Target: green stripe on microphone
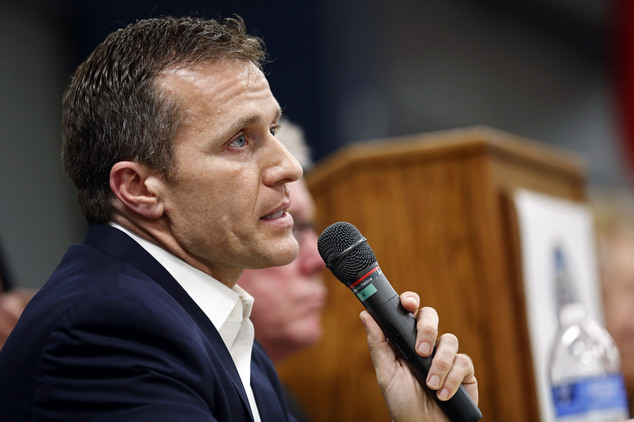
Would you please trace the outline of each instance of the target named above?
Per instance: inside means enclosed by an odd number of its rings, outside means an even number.
[[[373,284],[369,284],[368,286],[358,293],[357,292],[357,296],[361,302],[367,299],[375,293],[377,292],[377,290],[374,286]]]

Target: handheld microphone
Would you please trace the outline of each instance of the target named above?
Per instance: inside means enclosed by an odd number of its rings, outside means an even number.
[[[356,227],[346,222],[337,222],[326,228],[318,238],[318,249],[322,258],[335,277],[348,287],[352,291],[378,324],[394,348],[407,363],[410,369],[422,387],[436,402],[451,422],[474,422],[482,419],[482,414],[462,385],[453,397],[446,401],[439,400],[435,392],[427,387],[426,380],[433,356],[423,357],[416,353],[415,344],[417,330],[415,317],[401,306],[400,298],[381,271],[372,249]]]

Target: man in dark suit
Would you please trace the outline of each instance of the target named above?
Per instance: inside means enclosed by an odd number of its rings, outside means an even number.
[[[78,202],[90,225],[83,243],[71,247],[54,273],[28,306],[0,354],[0,417],[5,420],[90,421],[291,421],[272,363],[255,340],[249,317],[254,298],[235,284],[244,269],[289,264],[298,254],[298,245],[293,235],[286,184],[302,177],[301,166],[274,136],[281,112],[260,66],[264,56],[260,40],[247,34],[240,18],[220,22],[193,18],[144,20],[111,34],[77,70],[63,99],[63,162],[77,189]],[[398,361],[375,322],[366,314],[362,315],[382,391],[395,421],[437,419],[440,413]],[[449,334],[440,337],[429,383],[442,398],[455,392],[462,381],[477,401],[477,390],[471,359],[457,352],[457,340]],[[418,311],[418,344],[431,346],[436,339],[438,321],[432,309]],[[408,310],[417,311],[418,297],[410,292],[401,299]]]

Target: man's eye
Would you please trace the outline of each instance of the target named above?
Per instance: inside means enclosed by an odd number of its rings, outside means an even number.
[[[245,136],[243,135],[240,136],[231,141],[229,145],[232,147],[242,148],[246,146],[247,144],[247,140]]]
[[[279,126],[274,126],[269,129],[269,130],[272,135],[275,136],[279,129]]]

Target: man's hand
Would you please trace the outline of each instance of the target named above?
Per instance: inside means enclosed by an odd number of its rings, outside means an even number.
[[[439,422],[448,420],[432,399],[427,395],[403,360],[399,359],[378,325],[366,310],[360,316],[366,328],[369,349],[376,372],[378,384],[383,394],[394,422],[422,421]],[[406,292],[401,295],[401,302],[405,309],[415,315],[417,322],[416,350],[422,356],[430,356],[436,343],[436,352],[427,379],[427,386],[435,391],[439,400],[446,400],[454,395],[462,383],[475,403],[478,404],[478,390],[472,361],[466,354],[458,354],[458,339],[453,334],[443,334],[437,341],[439,319],[435,309],[426,307],[419,310],[419,296],[412,292]]]

